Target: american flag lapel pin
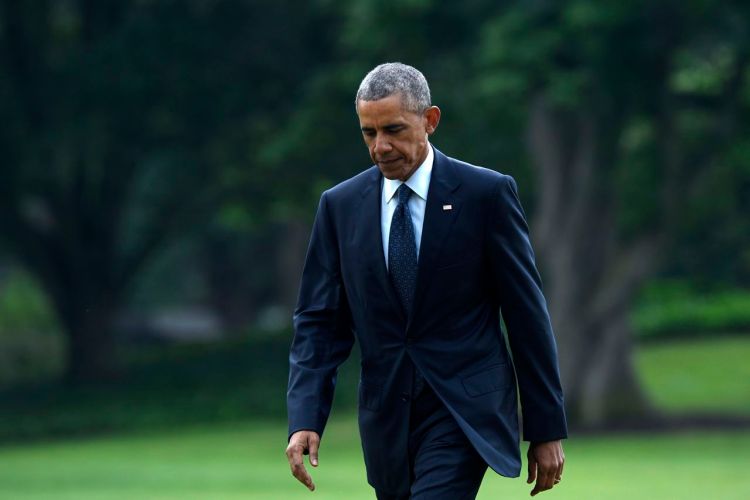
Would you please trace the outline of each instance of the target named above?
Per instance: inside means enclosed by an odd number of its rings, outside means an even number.
[[[442,207],[443,211],[449,211],[453,208],[451,204],[444,204]]]

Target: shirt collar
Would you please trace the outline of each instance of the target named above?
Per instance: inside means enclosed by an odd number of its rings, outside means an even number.
[[[428,142],[428,154],[424,161],[412,174],[406,182],[410,189],[424,200],[426,201],[430,182],[434,159],[434,155],[432,147]],[[384,178],[383,191],[385,195],[385,202],[388,203],[395,194],[397,189],[404,183],[400,180],[393,180]]]

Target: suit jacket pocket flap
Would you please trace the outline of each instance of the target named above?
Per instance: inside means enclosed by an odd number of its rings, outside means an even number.
[[[502,364],[498,364],[493,366],[486,370],[463,378],[462,381],[465,391],[469,396],[474,397],[506,388],[509,384],[509,379],[506,365]]]

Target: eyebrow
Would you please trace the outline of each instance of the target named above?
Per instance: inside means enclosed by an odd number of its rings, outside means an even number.
[[[392,132],[398,129],[404,128],[406,124],[388,124],[383,127],[383,129],[387,131]],[[361,127],[362,132],[370,132],[376,130],[372,127]]]

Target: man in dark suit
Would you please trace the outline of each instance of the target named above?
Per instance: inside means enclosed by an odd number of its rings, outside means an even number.
[[[431,146],[428,139],[439,123],[440,110],[431,104],[427,81],[417,69],[398,63],[377,66],[363,79],[356,97],[357,114],[374,166],[322,194],[307,254],[294,321],[295,333],[290,352],[290,374],[288,390],[289,436],[287,455],[293,475],[311,490],[315,487],[302,461],[305,453],[317,467],[320,439],[330,411],[338,366],[349,356],[356,335],[360,345],[359,423],[368,479],[379,499],[474,499],[488,465],[502,476],[517,477],[521,467],[517,410],[517,390],[521,401],[524,439],[530,441],[528,483],[537,480],[531,495],[551,488],[562,479],[564,457],[560,440],[567,436],[555,342],[515,182],[511,177],[450,158]],[[500,311],[506,325],[508,350],[500,325]]]

